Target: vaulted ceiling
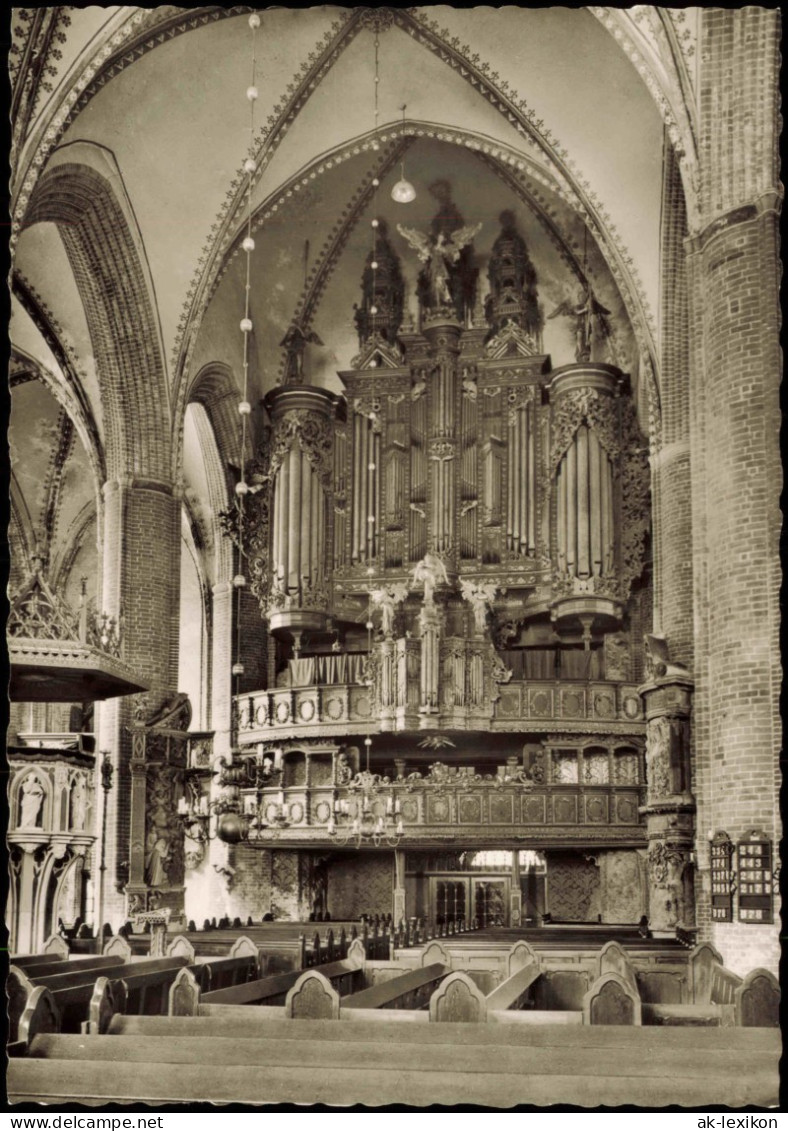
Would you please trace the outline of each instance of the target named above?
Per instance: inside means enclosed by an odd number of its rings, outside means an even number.
[[[257,99],[250,124],[252,41],[247,8],[159,8],[16,9],[11,61],[14,95],[15,342],[57,375],[78,409],[80,435],[100,462],[108,411],[95,330],[64,222],[36,198],[54,167],[72,168],[90,151],[119,196],[147,282],[161,360],[162,406],[175,420],[200,369],[218,363],[240,372],[246,256],[238,250],[250,216],[257,247],[251,259],[252,395],[261,397],[282,372],[281,339],[294,319],[314,329],[323,344],[311,347],[308,362],[312,381],[334,387],[357,349],[353,318],[374,215],[388,220],[392,246],[402,259],[412,313],[417,262],[395,225],[425,229],[437,207],[427,188],[439,176],[447,179],[466,222],[483,224],[474,246],[481,282],[502,209],[513,209],[534,261],[545,315],[574,292],[585,270],[614,322],[611,358],[638,381],[645,365],[659,376],[659,245],[665,137],[678,153],[689,198],[694,176],[694,86],[698,9],[514,8],[457,9],[439,6],[401,10],[350,8],[266,9],[254,40]],[[558,318],[546,321],[545,346],[556,365],[573,360],[571,327]],[[389,195],[403,159],[418,196],[410,205],[395,204]],[[376,42],[379,69],[377,130],[373,107]],[[251,179],[241,168],[251,150],[256,167]]]

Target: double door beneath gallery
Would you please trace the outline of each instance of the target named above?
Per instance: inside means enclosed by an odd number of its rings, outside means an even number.
[[[476,920],[480,928],[509,925],[510,895],[511,877],[491,876],[436,877],[432,876],[429,885],[429,897],[430,917],[437,923],[446,923]]]

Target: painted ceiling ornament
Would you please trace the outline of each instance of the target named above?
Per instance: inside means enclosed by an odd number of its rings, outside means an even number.
[[[362,26],[375,33],[378,34],[389,29],[394,25],[395,19],[394,9],[386,7],[379,8],[365,8],[360,11],[359,19]]]
[[[565,299],[547,318],[552,319],[560,316],[572,318],[575,324],[576,346],[575,357],[578,362],[587,362],[591,360],[592,347],[600,338],[603,342],[611,336],[612,330],[609,318],[611,312],[597,300],[587,279],[585,285],[578,290],[575,302]]]

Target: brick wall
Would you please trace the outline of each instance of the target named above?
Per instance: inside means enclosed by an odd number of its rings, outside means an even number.
[[[180,563],[180,502],[166,489],[122,486],[115,482],[104,485],[105,515],[102,599],[105,610],[116,616],[122,606],[125,620],[123,658],[151,689],[147,694],[151,708],[177,689]],[[132,720],[134,703],[131,697],[97,704],[98,750],[109,750],[115,765],[113,788],[108,800],[104,919],[116,924],[125,918],[125,898],[115,885],[119,865],[129,857],[131,779],[129,768],[131,745],[127,729]]]

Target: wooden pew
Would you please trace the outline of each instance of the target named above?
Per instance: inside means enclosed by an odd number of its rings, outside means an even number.
[[[503,982],[486,997],[487,1011],[522,1010],[526,1003],[533,1003],[533,987],[540,975],[540,970],[538,962],[533,962],[519,969]]]
[[[24,972],[12,968],[9,972],[7,987],[9,1003],[9,1040],[18,1040],[19,1022],[23,1011],[34,990],[40,987],[48,990],[59,1016],[64,1031],[78,1032],[83,1021],[87,1020],[90,1003],[95,989],[97,976],[121,978],[125,975],[137,977],[146,974],[153,974],[164,969],[177,970],[186,963],[181,957],[167,959],[143,960],[132,963],[117,962],[88,970],[81,967],[73,972],[60,975],[49,975],[35,982],[27,978]]]
[[[260,1005],[273,1006],[285,1005],[288,993],[301,976],[301,971],[292,971],[230,986],[221,989],[204,992],[193,977],[195,968],[189,968],[174,979],[169,996],[169,1013],[174,1016],[195,1016],[214,1011],[223,1007]],[[340,994],[349,993],[363,976],[362,966],[356,957],[320,966],[319,972]]]
[[[437,985],[452,972],[450,967],[439,963],[435,963],[408,972],[343,998],[341,1004],[342,1011],[351,1010],[386,1009],[408,1010],[424,1008]]]
[[[252,981],[245,984],[209,992],[201,995],[200,1004],[207,1006],[221,1004],[258,1004],[275,1005],[284,1004],[287,993],[300,976],[300,972],[296,971]],[[319,967],[319,973],[330,982],[341,995],[349,994],[358,987],[358,983],[363,975],[361,968],[349,960],[340,960],[335,962],[324,964]]]
[[[71,973],[76,970],[99,969],[115,963],[116,959],[100,956],[88,956],[67,961],[60,959],[53,959],[50,955],[48,960],[25,965],[20,967],[15,961],[11,964],[17,969],[22,969],[29,980],[36,982],[49,975]]]

